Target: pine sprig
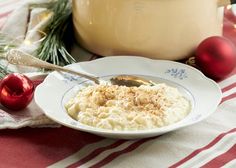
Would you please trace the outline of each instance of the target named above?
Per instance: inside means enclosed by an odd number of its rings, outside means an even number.
[[[75,62],[74,58],[68,53],[65,42],[65,38],[67,41],[67,43],[71,43],[66,36],[68,36],[68,32],[73,32],[71,24],[72,24],[72,22],[71,15],[72,17],[71,1],[65,0],[57,0],[52,8],[53,15],[48,25],[45,30],[46,34],[47,34],[45,38],[37,50],[37,57],[43,60],[54,64],[63,66]],[[73,35],[71,34],[70,36],[72,40]]]
[[[0,61],[3,60],[5,60],[5,55],[10,49],[15,48],[19,45],[20,42],[18,40],[11,37],[10,36],[0,32]],[[6,65],[1,62],[0,65],[0,79],[7,75],[8,74],[13,72],[9,70]]]
[[[8,70],[7,67],[0,64],[0,79],[4,77],[8,74],[12,73],[12,71]]]

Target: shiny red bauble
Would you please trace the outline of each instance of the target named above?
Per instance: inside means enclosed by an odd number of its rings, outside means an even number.
[[[0,85],[0,103],[7,108],[11,110],[21,110],[25,108],[31,101],[33,97],[34,91],[34,86],[32,81],[26,76],[22,74],[17,73],[13,73],[6,76],[1,80]]]
[[[213,79],[218,80],[223,78],[230,74],[236,66],[236,48],[232,42],[226,38],[219,36],[214,36],[208,38],[201,42],[196,51],[196,64],[203,73],[207,76]]]

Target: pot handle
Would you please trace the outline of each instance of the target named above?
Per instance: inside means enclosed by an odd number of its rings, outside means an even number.
[[[225,6],[232,4],[236,4],[236,0],[218,0],[218,7]]]

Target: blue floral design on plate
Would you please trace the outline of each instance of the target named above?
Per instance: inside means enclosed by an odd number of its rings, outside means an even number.
[[[175,78],[177,78],[181,80],[182,80],[188,77],[185,69],[184,69],[173,68],[169,69],[164,73],[169,74]]]
[[[63,76],[63,80],[65,83],[72,82],[78,82],[82,80],[80,79],[84,79],[83,78],[77,75],[73,75],[68,73],[64,73],[64,72],[60,74]]]
[[[95,83],[87,79],[77,75],[73,75],[73,74],[63,72],[63,73],[60,74],[64,77],[63,78],[62,81],[68,84],[72,83],[77,84],[85,81],[87,82],[83,84],[87,86],[88,85],[93,84]]]

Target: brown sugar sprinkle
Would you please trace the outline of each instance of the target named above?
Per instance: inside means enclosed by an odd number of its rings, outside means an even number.
[[[81,123],[98,128],[114,130],[139,130],[156,128],[175,123],[184,118],[189,113],[191,106],[188,100],[179,92],[177,88],[171,87],[163,83],[164,84],[158,84],[154,86],[149,86],[131,87],[111,85],[94,85],[85,87],[78,92],[75,97],[69,100],[65,105],[66,110],[70,116]]]
[[[157,89],[152,88],[143,86],[139,87],[131,87],[112,85],[98,85],[95,87],[88,87],[86,91],[87,95],[92,95],[89,101],[92,101],[98,105],[96,106],[102,106],[107,107],[111,105],[113,102],[113,105],[121,107],[127,112],[136,111],[142,111],[146,113],[155,114],[153,115],[163,116],[164,110],[168,107],[170,107],[173,103],[173,102],[167,99],[165,95],[165,89],[164,87],[160,87]]]

